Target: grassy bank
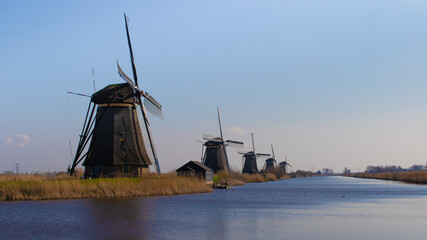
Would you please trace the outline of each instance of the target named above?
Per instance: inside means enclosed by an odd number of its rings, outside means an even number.
[[[64,176],[63,178],[51,179],[41,176],[24,175],[8,176],[0,176],[0,201],[30,200],[76,199],[93,198],[127,197],[140,196],[154,196],[210,192],[212,189],[199,179],[179,177],[170,174],[168,175],[154,176],[154,175],[142,178],[122,178],[100,179],[90,179],[84,180],[76,178],[71,178]]]
[[[141,178],[120,178],[98,179],[81,179],[81,171],[77,177],[70,177],[65,173],[23,174],[0,174],[0,201],[37,200],[72,199],[127,197],[154,196],[201,193],[211,192],[213,188],[197,178],[179,177],[174,174],[166,174],[158,175],[154,174]],[[278,176],[275,174],[242,174],[233,171],[229,174],[222,172],[215,174],[215,182],[226,182],[231,186],[242,185],[248,183],[274,181],[279,180],[297,177],[306,177],[311,176],[311,172],[298,171],[294,173]]]
[[[358,173],[347,175],[345,176],[348,176],[360,178],[367,178],[374,179],[389,180],[406,182],[410,183],[427,184],[427,171],[412,171],[410,172],[399,172],[377,173]]]
[[[311,177],[313,173],[302,171],[296,171],[295,173],[291,173],[282,175],[272,174],[245,174],[239,173],[235,171],[231,171],[229,175],[225,172],[222,172],[215,174],[214,181],[217,182],[226,182],[232,186],[244,185],[247,183],[255,183],[273,181],[286,179],[300,177]]]

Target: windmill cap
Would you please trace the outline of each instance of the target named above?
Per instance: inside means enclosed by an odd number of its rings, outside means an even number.
[[[92,97],[91,101],[96,104],[109,103],[134,103],[134,91],[131,86],[127,83],[124,83],[120,84],[115,84],[109,85],[93,94]]]

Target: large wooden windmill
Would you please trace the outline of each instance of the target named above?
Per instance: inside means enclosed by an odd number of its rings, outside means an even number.
[[[83,161],[85,168],[84,176],[88,178],[122,176],[128,176],[137,177],[149,172],[149,166],[154,165],[156,171],[160,174],[160,169],[147,117],[146,110],[159,118],[163,118],[162,109],[161,105],[149,94],[141,89],[138,81],[131,43],[129,33],[126,15],[124,14],[125,20],[126,31],[130,54],[133,76],[133,81],[124,73],[117,62],[119,76],[124,79],[126,83],[110,85],[92,95],[87,112],[76,153],[72,164],[69,168],[69,173],[73,174],[77,165]],[[83,153],[87,146],[90,143],[87,153]],[[97,112],[94,117],[94,111],[97,107]],[[144,103],[140,100],[144,97]]]
[[[219,108],[217,108],[219,125],[220,133],[220,137],[216,137],[205,134],[203,134],[203,139],[207,141],[202,144],[205,148],[203,159],[203,164],[212,169],[215,173],[221,171],[229,172],[230,169],[226,149],[227,146],[239,147],[243,147],[243,142],[236,141],[230,140],[223,140],[223,136]]]
[[[253,174],[258,173],[258,169],[256,160],[260,157],[262,156],[266,157],[270,156],[270,154],[260,153],[256,153],[255,148],[254,139],[254,135],[255,134],[251,133],[252,143],[253,149],[252,151],[244,152],[239,152],[239,154],[243,154],[242,159],[243,164],[242,169],[242,173],[246,173]]]

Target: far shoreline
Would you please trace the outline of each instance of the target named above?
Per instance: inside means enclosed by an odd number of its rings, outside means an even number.
[[[394,172],[372,173],[363,173],[343,174],[342,176],[352,177],[359,178],[375,179],[382,180],[397,181],[405,183],[416,184],[427,184],[427,171],[411,171],[409,172]]]

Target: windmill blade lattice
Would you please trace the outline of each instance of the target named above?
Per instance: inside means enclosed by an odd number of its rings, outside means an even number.
[[[147,109],[151,113],[156,116],[163,118],[162,109],[160,104],[150,95],[142,90],[138,86],[138,80],[136,70],[130,38],[128,27],[127,18],[124,14],[125,21],[126,31],[128,43],[130,54],[132,69],[134,78],[134,82],[123,72],[117,60],[118,71],[119,75],[137,92],[136,96],[141,109],[140,114],[142,118],[143,124],[141,122],[141,131],[146,132],[146,136],[149,144],[145,146],[150,146],[151,151],[154,158],[154,164],[155,162],[157,172],[160,174],[160,169],[158,161],[156,152],[154,146],[152,137],[149,125],[144,106],[141,101],[141,96],[145,97],[143,102],[148,104]],[[148,102],[151,104],[146,103]]]
[[[243,148],[244,144],[243,142],[231,140],[226,140],[225,143],[226,143],[228,147],[241,148]]]
[[[161,106],[152,96],[147,93],[146,93],[142,96],[146,97],[144,99],[144,104],[146,108],[146,110],[155,116],[161,119],[164,119],[162,111]]]
[[[211,141],[220,141],[220,137],[218,137],[204,133],[203,132],[202,136],[204,140]]]
[[[144,97],[144,104],[146,108],[146,110],[155,116],[160,118],[163,119],[162,107],[161,106],[149,93],[145,92],[138,87],[138,86],[134,84],[132,80],[124,73],[119,64],[117,60],[118,73],[121,78],[125,80],[128,84],[132,86],[132,88],[142,96]]]
[[[142,137],[144,144],[144,146],[151,146],[150,138],[149,134],[147,127],[145,127],[145,123],[144,122],[145,120],[143,116],[142,110],[139,108],[137,108],[138,119],[140,119],[139,124],[141,129]],[[156,161],[155,152],[154,146],[152,147],[150,147],[146,148],[146,152],[150,161],[155,165],[156,171],[159,169],[158,162]]]

